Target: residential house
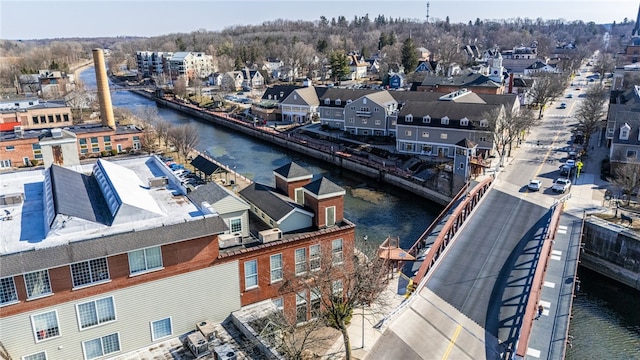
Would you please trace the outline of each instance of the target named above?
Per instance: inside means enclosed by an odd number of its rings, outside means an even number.
[[[230,71],[232,72],[227,72],[222,75],[221,79],[221,83],[220,85],[221,89],[229,91],[237,91],[242,89],[242,85],[244,81],[244,77],[241,71]]]
[[[348,101],[344,109],[344,116],[345,120],[344,131],[351,134],[369,136],[387,136],[395,134],[395,118],[397,114],[398,104],[388,91],[379,91],[361,96],[352,101]]]
[[[524,69],[524,75],[526,76],[530,76],[539,73],[557,73],[559,72],[555,64],[551,64],[545,63],[541,61],[537,61],[535,62]]]
[[[272,79],[277,79],[281,77],[282,69],[284,66],[284,62],[278,58],[267,57],[265,60],[262,67],[262,70],[265,70]]]
[[[394,74],[389,74],[389,88],[394,89],[402,88],[404,85],[404,78],[403,74],[393,73]]]
[[[513,49],[507,50],[501,52],[502,59],[502,64],[509,73],[520,74],[524,74],[525,69],[537,61],[547,62],[547,60],[539,58],[538,56],[536,47],[514,47]]]
[[[280,103],[286,99],[294,90],[302,88],[302,86],[296,85],[274,85],[276,86],[267,87],[264,92],[262,98],[258,101],[254,101],[251,106],[251,113],[255,115],[259,118],[265,121],[282,121],[283,119]]]
[[[215,72],[210,75],[208,81],[210,86],[215,86],[219,87],[221,86],[223,81],[222,80],[224,75],[223,73]]]
[[[504,91],[509,94],[516,94],[518,97],[521,106],[532,104],[532,100],[530,95],[530,91],[536,79],[522,76],[515,76],[514,74],[510,74],[508,80],[507,89]]]
[[[378,75],[380,72],[380,63],[378,59],[379,58],[370,58],[365,60],[369,65],[368,64],[367,74],[370,75]]]
[[[470,45],[466,45],[462,46],[462,50],[465,54],[467,59],[465,60],[469,63],[474,63],[480,60],[482,56],[479,49],[476,45],[468,44]]]
[[[345,107],[352,102],[363,96],[377,92],[376,90],[366,89],[353,89],[331,88],[316,88],[319,101],[318,112],[321,124],[330,128],[346,131],[345,114]]]
[[[427,61],[428,60],[433,60],[433,54],[427,49],[423,47],[417,47],[416,50],[417,55],[419,60]]]
[[[436,67],[437,65],[436,61],[432,63],[432,62],[428,60],[419,60],[418,64],[414,72],[420,73],[424,73],[435,74],[435,73],[434,63]]]
[[[349,63],[349,67],[351,71],[351,80],[357,80],[366,78],[369,65],[369,63],[363,60],[362,57],[356,54],[352,54],[348,56]]]
[[[198,324],[220,322],[242,306],[270,299],[286,312],[295,314],[300,323],[312,317],[313,294],[279,293],[285,274],[297,275],[316,270],[322,256],[330,256],[334,263],[348,265],[354,254],[355,226],[343,217],[344,190],[325,178],[315,179],[293,162],[274,171],[277,186],[268,192],[251,187],[241,190],[239,199],[233,192],[211,186],[198,188],[188,196],[178,179],[159,158],[153,156],[109,162],[101,159],[93,164],[59,166],[54,164],[44,170],[1,174],[2,190],[0,196],[4,207],[0,276],[1,327],[12,330],[2,334],[3,349],[15,359],[93,359],[116,356],[192,332]],[[270,223],[271,218],[293,230],[290,234]],[[281,207],[301,209],[296,214],[282,215]],[[144,299],[162,299],[151,306],[139,306]]]
[[[54,99],[61,98],[68,93],[75,89],[75,80],[73,75],[57,70],[39,70],[38,74],[24,74],[19,77],[20,88],[20,92],[24,94],[39,94],[42,98],[49,99]]]
[[[314,86],[308,86],[293,90],[280,104],[280,108],[282,116],[282,120],[286,122],[303,124],[314,120],[317,115],[319,102]]]
[[[466,89],[479,94],[500,94],[504,93],[504,85],[492,80],[487,76],[469,71],[466,71],[460,75],[447,77],[437,76],[426,76],[422,83],[412,84],[412,90],[419,91],[449,93],[462,89]]]
[[[637,85],[616,97],[613,97],[610,102],[607,117],[607,129],[606,136],[609,149],[609,156],[612,162],[636,162],[640,161],[640,86]]]
[[[265,80],[261,73],[256,70],[251,70],[246,68],[241,71],[243,77],[242,88],[246,90],[253,89],[259,89],[265,86]]]

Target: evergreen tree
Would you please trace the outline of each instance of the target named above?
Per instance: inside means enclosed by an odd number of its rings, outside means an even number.
[[[347,76],[351,71],[349,67],[349,63],[348,58],[344,53],[340,52],[332,52],[330,55],[330,63],[332,75],[335,81],[341,80]]]
[[[411,72],[416,69],[418,63],[418,59],[416,50],[415,45],[412,39],[410,37],[404,41],[401,52],[401,62],[405,70],[405,73]]]

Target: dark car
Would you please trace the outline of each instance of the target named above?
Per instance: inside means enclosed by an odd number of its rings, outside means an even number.
[[[565,165],[560,166],[560,175],[568,178],[572,176],[575,168],[571,166],[565,164]]]

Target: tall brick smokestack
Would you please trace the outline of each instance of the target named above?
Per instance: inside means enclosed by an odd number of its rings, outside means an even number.
[[[98,100],[99,102],[102,125],[115,129],[115,121],[109,88],[108,80],[104,58],[104,53],[102,49],[96,48],[98,49],[93,49],[94,66],[96,75],[97,89]]]

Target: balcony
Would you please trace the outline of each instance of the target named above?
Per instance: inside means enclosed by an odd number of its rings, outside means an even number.
[[[357,112],[356,110],[356,115],[359,117],[371,117],[371,111],[364,111],[358,110]]]

